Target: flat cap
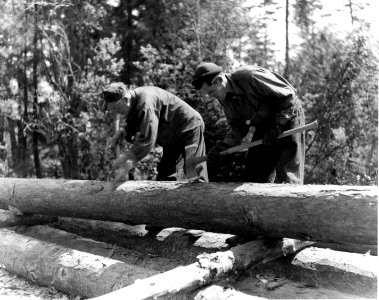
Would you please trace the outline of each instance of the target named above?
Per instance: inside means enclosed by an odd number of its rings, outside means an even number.
[[[202,62],[196,69],[193,78],[192,84],[195,88],[197,90],[201,88],[203,83],[206,78],[214,77],[222,71],[221,67],[213,63],[209,62]]]
[[[124,83],[120,82],[113,82],[107,87],[103,90],[103,98],[105,102],[115,102],[121,99],[125,93],[127,89]]]

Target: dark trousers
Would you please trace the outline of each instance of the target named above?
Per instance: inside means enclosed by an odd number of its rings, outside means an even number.
[[[181,137],[175,141],[174,141],[168,146],[163,147],[163,155],[160,162],[157,167],[158,173],[156,181],[165,181],[186,180],[186,170],[185,161],[187,158],[205,156],[206,152],[204,137],[204,124],[202,124],[193,129],[182,133]],[[206,161],[195,166],[199,181],[208,182],[208,174]]]
[[[250,148],[248,153],[245,168],[245,179],[247,182],[268,183],[280,183],[303,184],[304,178],[305,144],[305,132],[301,132],[278,140],[280,141],[275,145],[267,147],[262,145]],[[285,126],[284,131],[289,130],[304,125],[305,121],[304,114],[300,107],[296,116]],[[254,136],[252,140],[262,139],[269,128],[266,126],[256,126]]]

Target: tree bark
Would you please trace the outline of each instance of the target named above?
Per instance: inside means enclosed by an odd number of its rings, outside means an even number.
[[[286,0],[286,14],[285,18],[286,32],[285,36],[286,40],[285,47],[285,61],[284,76],[287,80],[289,76],[289,0]]]
[[[96,297],[113,291],[132,284],[137,279],[145,278],[154,275],[157,271],[150,270],[93,254],[86,253],[44,242],[18,234],[11,230],[7,229],[0,229],[0,262],[6,270],[27,279],[40,285],[47,286],[53,285],[56,289],[72,295],[79,295],[83,297]]]
[[[34,5],[34,24],[33,47],[33,84],[34,94],[33,99],[34,97],[33,106],[33,123],[34,121],[32,133],[33,156],[34,160],[35,172],[37,178],[42,178],[42,172],[40,159],[39,155],[38,138],[39,132],[38,134],[39,120],[39,112],[37,95],[38,85],[38,59],[39,61],[38,54],[38,50],[37,46],[38,38],[38,5],[36,2]]]
[[[134,300],[157,299],[168,299],[180,293],[187,293],[199,287],[207,285],[220,279],[228,275],[274,259],[283,255],[291,254],[313,243],[293,240],[289,239],[277,240],[270,242],[264,239],[259,239],[232,248],[228,251],[199,255],[196,263],[183,267],[182,266],[146,279],[137,281],[133,284],[108,294],[92,300],[110,300],[127,299]]]
[[[145,224],[166,227],[177,227],[243,235],[261,235],[336,243],[376,245],[377,241],[377,203],[378,187],[370,186],[365,187],[351,186],[305,185],[234,183],[198,183],[176,182],[134,181],[126,182],[115,191],[111,191],[111,183],[96,181],[0,178],[0,208],[7,208],[11,205],[26,213],[31,213],[123,222],[134,224]]]

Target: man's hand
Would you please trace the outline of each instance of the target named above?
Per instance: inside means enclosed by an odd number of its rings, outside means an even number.
[[[109,148],[112,148],[116,146],[116,145],[125,134],[125,130],[123,129],[118,130],[111,138],[109,138],[108,142]]]
[[[266,146],[272,146],[278,143],[279,137],[282,133],[283,132],[281,128],[277,126],[276,127],[269,129],[265,135],[264,136],[263,141],[263,145]]]
[[[207,159],[210,164],[216,164],[220,162],[221,160],[221,156],[220,152],[221,152],[229,148],[230,146],[224,142],[222,141],[218,141],[210,150],[207,155],[208,159]]]
[[[134,154],[130,152],[128,152],[121,154],[113,163],[113,168],[115,171],[115,178],[112,184],[112,190],[116,189],[120,182],[124,182],[124,181],[128,180],[128,175],[129,171],[133,168],[135,162],[135,158]]]
[[[113,169],[119,169],[128,159],[128,155],[124,153],[125,154],[121,154],[118,158],[114,160],[112,165],[113,167]]]
[[[115,178],[112,183],[112,190],[115,190],[119,185],[119,184],[128,180],[128,176],[129,172],[133,167],[133,163],[130,161],[126,161],[124,165],[121,167],[115,170]]]

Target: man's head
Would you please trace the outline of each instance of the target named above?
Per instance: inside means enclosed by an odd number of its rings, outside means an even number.
[[[117,113],[125,114],[129,111],[130,101],[130,93],[125,85],[121,82],[114,82],[104,89],[102,94],[104,103],[104,110],[108,110]]]
[[[204,82],[206,82],[210,86],[213,80],[216,76],[217,75],[222,72],[222,68],[213,63],[209,62],[202,62],[196,69],[193,78],[192,84],[196,90],[200,90],[201,89]]]
[[[213,63],[206,62],[202,63],[196,68],[192,83],[196,90],[198,90],[202,93],[208,94],[209,96],[218,98],[216,99],[222,100],[224,96],[225,86],[226,81],[224,77],[222,72],[222,68]]]

